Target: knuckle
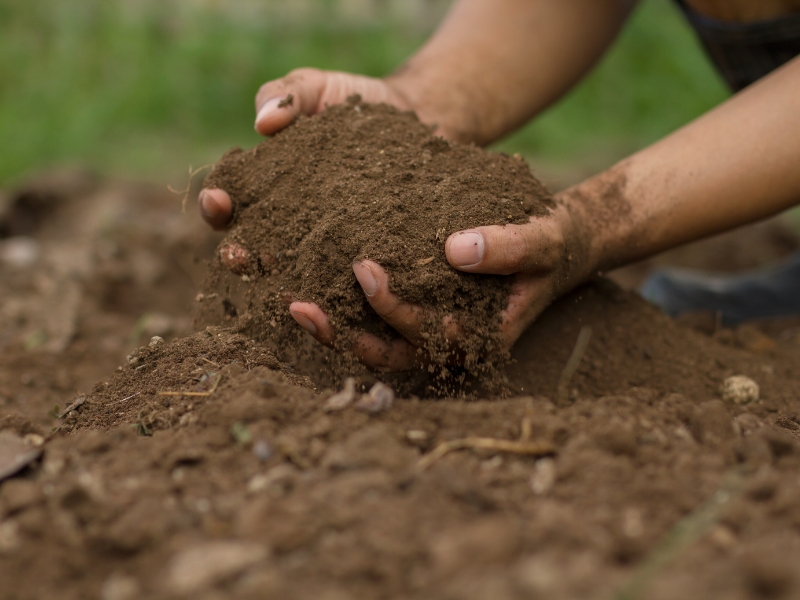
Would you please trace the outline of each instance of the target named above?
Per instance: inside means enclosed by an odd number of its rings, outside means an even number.
[[[291,70],[281,81],[286,85],[301,84],[319,75],[323,72],[318,69],[309,67],[302,67]]]
[[[527,265],[529,257],[529,245],[528,238],[518,228],[507,237],[503,246],[503,267],[507,274],[515,273],[524,269]]]

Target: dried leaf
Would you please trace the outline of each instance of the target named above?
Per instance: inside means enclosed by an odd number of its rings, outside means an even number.
[[[0,482],[18,473],[38,459],[42,453],[42,449],[30,446],[19,436],[9,431],[0,431]]]

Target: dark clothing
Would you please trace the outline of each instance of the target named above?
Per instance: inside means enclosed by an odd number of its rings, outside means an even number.
[[[733,326],[749,320],[786,316],[800,313],[800,252],[796,252],[781,263],[770,268],[733,275],[717,275],[677,269],[659,271],[650,276],[639,290],[643,297],[657,305],[667,314],[674,316],[693,311],[704,311],[717,314],[723,326]]]
[[[766,75],[800,54],[800,13],[787,15],[779,18],[747,23],[738,23],[716,20],[700,14],[687,5],[681,0],[677,0],[683,11],[715,65],[734,91],[738,91]]]

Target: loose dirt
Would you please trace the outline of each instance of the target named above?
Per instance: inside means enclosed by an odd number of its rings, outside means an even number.
[[[204,185],[227,190],[234,204],[234,220],[214,262],[205,289],[205,319],[214,322],[208,313],[248,319],[247,334],[259,340],[271,340],[278,358],[293,358],[281,348],[296,340],[299,329],[285,308],[289,299],[316,302],[327,313],[338,333],[339,354],[349,352],[353,332],[366,330],[388,339],[396,335],[371,309],[351,270],[354,260],[372,259],[390,272],[390,289],[406,301],[420,306],[427,312],[424,348],[433,361],[430,370],[451,381],[454,349],[443,339],[441,321],[448,316],[464,331],[458,347],[467,373],[486,379],[507,358],[499,337],[500,314],[508,302],[508,278],[460,273],[449,266],[443,253],[444,241],[454,232],[476,226],[527,222],[530,215],[546,215],[553,199],[531,173],[525,161],[438,139],[411,113],[404,113],[385,105],[368,105],[356,98],[298,122],[249,151],[232,150],[215,166]],[[341,367],[339,381],[355,368],[352,360]]]
[[[372,415],[354,406],[329,413],[325,402],[334,392],[323,373],[276,353],[272,342],[223,325],[193,331],[189,319],[206,263],[216,261],[219,236],[208,231],[194,214],[181,215],[179,200],[154,186],[97,179],[76,172],[44,175],[0,197],[0,431],[6,447],[39,449],[41,458],[0,484],[0,599],[270,598],[427,598],[472,599],[674,597],[793,598],[800,594],[800,395],[800,321],[752,323],[733,330],[698,321],[676,322],[607,280],[588,285],[552,306],[513,349],[513,362],[502,370],[511,397],[429,399],[400,394],[389,409]],[[731,375],[744,375],[759,385],[759,399],[742,405],[722,397],[722,383]],[[739,239],[788,251],[800,245],[787,228],[774,224]],[[559,377],[585,325],[594,332],[564,398],[558,395]],[[431,461],[441,443],[474,438],[502,441],[493,449],[464,446]],[[720,257],[713,241],[680,260],[700,268]],[[525,455],[501,450],[522,445],[543,450]],[[376,380],[360,374],[357,392],[366,392]]]

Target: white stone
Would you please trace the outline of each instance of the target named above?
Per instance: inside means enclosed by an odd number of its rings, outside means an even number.
[[[727,378],[723,381],[721,388],[721,393],[723,400],[731,401],[737,404],[745,404],[759,400],[760,392],[758,384],[750,378],[742,375],[735,375]]]

